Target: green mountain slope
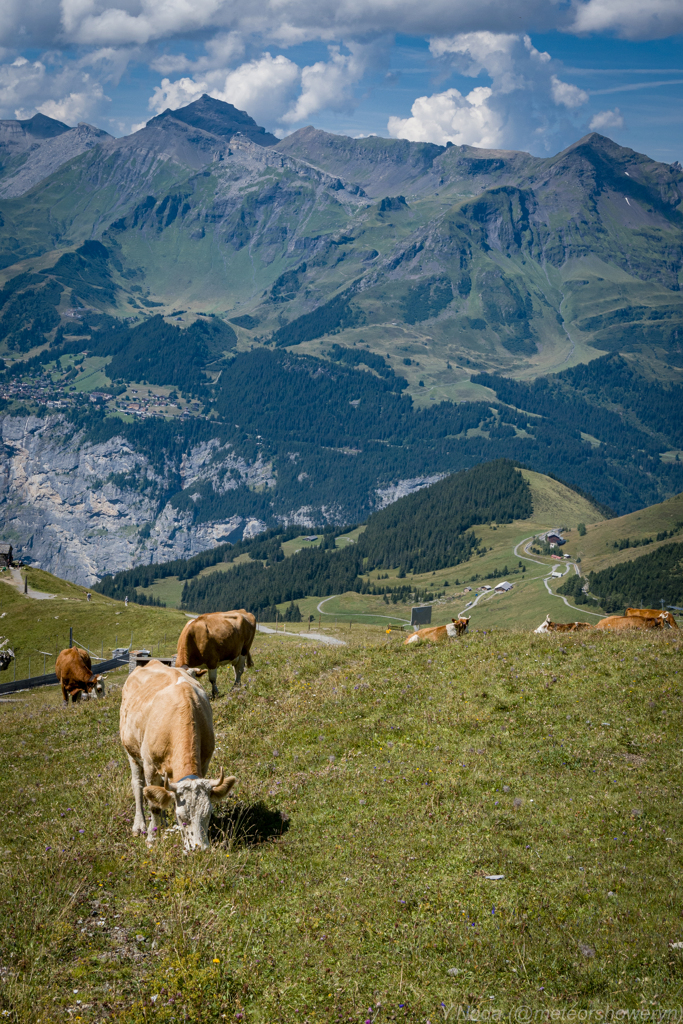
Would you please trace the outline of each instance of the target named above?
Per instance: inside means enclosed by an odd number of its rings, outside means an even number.
[[[205,97],[181,111],[166,112],[130,137],[104,142],[71,160],[26,193],[0,202],[4,225],[0,253],[6,280],[54,248],[76,247],[84,238],[99,238],[116,254],[115,295],[97,307],[105,312],[143,316],[140,292],[167,314],[177,306],[241,318],[245,342],[273,337],[279,345],[318,345],[318,339],[334,331],[350,342],[362,337],[372,351],[418,358],[421,379],[455,391],[474,366],[525,375],[584,361],[600,351],[654,350],[667,363],[679,364],[683,306],[679,285],[683,244],[683,173],[593,134],[546,161],[522,154],[374,139],[352,140],[305,128],[276,145],[247,115]]]

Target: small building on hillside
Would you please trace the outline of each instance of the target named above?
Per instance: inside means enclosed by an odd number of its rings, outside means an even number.
[[[566,542],[560,533],[555,531],[551,531],[546,535],[546,539],[548,543],[551,547],[555,545],[562,545]]]
[[[507,581],[503,581],[494,588],[496,593],[506,593],[513,589],[513,584]]]
[[[0,567],[10,567],[13,559],[13,549],[11,543],[0,543]]]

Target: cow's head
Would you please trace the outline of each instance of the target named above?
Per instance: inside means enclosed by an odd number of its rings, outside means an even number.
[[[548,614],[546,618],[542,624],[534,630],[534,633],[546,633],[552,630],[554,624],[550,621],[550,615]]]
[[[106,679],[106,675],[102,674],[96,674],[98,675],[93,675],[88,685],[87,690],[88,696],[96,698],[105,696],[104,680]]]
[[[171,782],[164,775],[164,786],[147,786],[144,790],[144,795],[150,804],[159,809],[169,809],[174,803],[177,822],[182,831],[184,847],[187,852],[199,849],[205,850],[209,848],[208,828],[213,806],[226,798],[236,781],[235,777],[224,778],[224,772],[221,767],[220,777],[216,779],[189,778],[181,780],[177,783]]]
[[[675,619],[670,611],[662,611],[658,617],[662,621],[662,625],[665,621],[671,628],[679,629]]]
[[[184,671],[193,678],[196,679],[200,678],[206,674],[208,670],[205,668],[184,668]]]

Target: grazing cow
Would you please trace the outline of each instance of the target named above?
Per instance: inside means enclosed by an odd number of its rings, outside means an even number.
[[[565,632],[577,631],[594,628],[592,624],[578,621],[570,623],[555,623],[551,621],[549,613],[542,624],[534,630],[534,633]]]
[[[210,702],[203,688],[184,670],[167,666],[154,659],[130,673],[123,688],[120,715],[120,737],[129,759],[135,805],[134,834],[145,834],[150,845],[158,834],[161,823],[161,812],[175,804],[176,818],[182,832],[185,851],[209,848],[208,827],[213,805],[225,799],[236,781],[234,777],[225,778],[222,767],[218,779],[205,778],[215,745],[213,722]],[[142,796],[147,800],[151,814],[147,829]]]
[[[595,628],[605,630],[653,629],[664,627],[661,619],[655,617],[649,618],[643,618],[636,616],[620,616],[614,615],[605,618],[596,623]]]
[[[625,608],[625,617],[655,618],[660,620],[664,623],[668,624],[671,628],[678,629],[677,623],[670,611],[654,609]]]
[[[93,673],[90,655],[84,650],[75,647],[62,650],[57,657],[55,671],[61,686],[64,703],[66,706],[70,695],[73,703],[90,695],[97,697],[105,695],[104,683],[105,675]]]
[[[442,626],[434,627],[426,627],[414,633],[404,641],[404,645],[413,644],[418,644],[424,642],[430,642],[437,643],[443,640],[448,640],[456,638],[462,635],[466,630],[470,619],[462,617],[457,619],[453,619],[451,623]]]
[[[186,624],[179,638],[177,648],[176,665],[191,671],[204,665],[208,668],[212,689],[212,697],[218,696],[217,679],[219,665],[232,664],[235,672],[235,686],[239,686],[245,667],[253,667],[250,650],[256,631],[256,620],[254,615],[242,609],[237,611],[210,613],[200,615]]]

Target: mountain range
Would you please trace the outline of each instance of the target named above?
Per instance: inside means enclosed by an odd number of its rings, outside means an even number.
[[[352,139],[305,127],[280,141],[232,105],[204,97],[180,110],[166,110],[132,135],[118,139],[84,123],[74,128],[39,114],[29,120],[0,122],[0,348],[6,378],[60,372],[82,356],[98,363],[97,385],[113,392],[142,384],[178,388],[203,416],[190,424],[164,419],[153,428],[93,407],[52,414],[38,401],[4,401],[5,532],[47,567],[85,581],[163,548],[164,558],[186,556],[231,534],[280,522],[359,521],[378,505],[439,475],[502,455],[560,475],[622,513],[683,489],[678,452],[683,349],[683,168],[662,164],[593,133],[554,157],[375,138]],[[98,501],[119,512],[118,529],[97,541]],[[55,461],[79,465],[76,491],[55,476]],[[89,468],[86,446],[99,446],[101,469]],[[51,492],[34,483],[49,476]],[[108,458],[119,467],[101,475]]]

